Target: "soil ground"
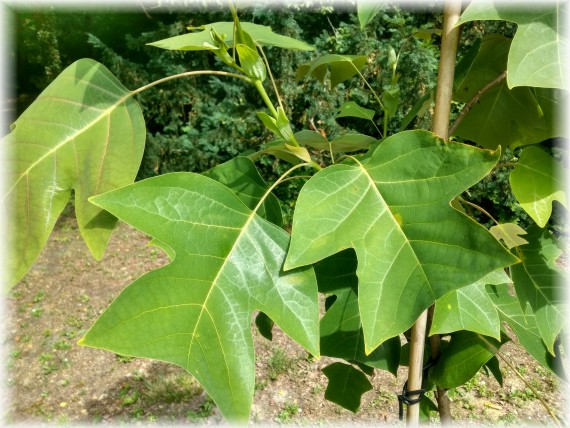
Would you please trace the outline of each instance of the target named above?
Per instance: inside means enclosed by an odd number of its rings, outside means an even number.
[[[59,221],[47,245],[31,271],[11,292],[7,302],[8,318],[3,340],[6,349],[8,404],[2,423],[45,424],[91,424],[158,423],[171,425],[184,423],[219,424],[222,419],[214,404],[191,376],[178,367],[157,361],[119,356],[109,352],[80,347],[76,343],[118,293],[138,276],[169,261],[158,248],[147,246],[150,238],[122,223],[116,230],[103,261],[93,261],[80,238],[76,221],[69,214]],[[256,390],[251,422],[262,425],[284,423],[311,425],[399,424],[397,396],[407,376],[403,368],[396,376],[377,370],[372,379],[374,389],[364,395],[360,411],[354,414],[323,399],[328,381],[320,370],[331,362],[329,358],[310,359],[304,351],[275,327],[273,341],[266,340],[253,329],[256,346]],[[555,425],[554,421],[536,395],[540,396],[564,424],[568,422],[561,382],[527,355],[514,341],[502,347],[502,355],[526,378],[527,384],[503,363],[504,383],[502,387],[491,377],[480,374],[465,385],[452,392],[452,413],[458,425],[480,424]],[[438,423],[435,415],[431,422]]]

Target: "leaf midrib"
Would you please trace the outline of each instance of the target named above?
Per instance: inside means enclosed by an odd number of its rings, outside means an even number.
[[[129,98],[131,97],[131,92],[128,92],[120,98],[118,98],[116,102],[104,110],[99,110],[102,112],[96,119],[84,126],[78,129],[73,133],[48,151],[25,169],[15,181],[13,185],[9,188],[2,198],[2,202],[7,198],[18,185],[23,178],[29,176],[31,171],[45,160],[71,142],[75,142],[76,138],[94,126],[100,123],[105,118],[109,118],[112,112]],[[32,122],[35,120],[29,120]]]

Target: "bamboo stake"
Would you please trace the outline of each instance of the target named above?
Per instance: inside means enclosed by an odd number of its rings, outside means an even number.
[[[426,309],[416,321],[411,330],[410,351],[407,391],[413,391],[420,390],[422,387],[423,357],[425,345],[425,341],[427,318],[428,311]],[[419,403],[417,404],[409,404],[407,407],[406,422],[408,426],[415,427],[419,425]],[[409,395],[409,398],[413,400],[419,397],[418,395]]]
[[[448,140],[448,131],[457,47],[459,36],[459,29],[454,27],[461,13],[461,1],[447,0],[444,6],[444,12],[440,61],[439,67],[433,128],[434,133],[443,139]],[[412,328],[412,334],[410,348],[410,355],[408,379],[408,391],[421,389],[422,381],[423,359],[428,313],[426,309],[420,316]],[[408,426],[419,426],[419,402],[418,404],[408,405],[406,422]],[[412,400],[418,397],[410,396]],[[438,393],[438,403],[440,398]]]

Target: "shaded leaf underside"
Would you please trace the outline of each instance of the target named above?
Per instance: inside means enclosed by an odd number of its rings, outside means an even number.
[[[69,66],[48,86],[14,124],[13,131],[1,140],[6,145],[8,180],[7,190],[2,199],[8,213],[8,243],[11,253],[8,265],[9,274],[8,283],[12,285],[25,274],[45,244],[59,215],[71,197],[71,191],[75,189],[75,211],[81,233],[92,254],[98,259],[102,256],[115,223],[116,218],[86,201],[89,197],[131,183],[136,176],[144,150],[145,126],[140,108],[129,93],[103,65],[89,59],[82,59]]]

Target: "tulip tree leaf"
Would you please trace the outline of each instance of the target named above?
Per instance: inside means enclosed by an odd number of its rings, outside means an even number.
[[[461,330],[465,330],[500,339],[500,319],[497,311],[485,288],[485,284],[502,284],[510,280],[504,270],[500,269],[487,275],[481,279],[470,285],[450,292],[436,301],[430,334],[445,334]]]
[[[323,83],[327,73],[328,68],[330,68],[330,79],[332,88],[336,87],[339,83],[349,79],[357,74],[364,66],[367,62],[367,56],[329,54],[321,56],[309,63],[299,66],[297,73],[298,81],[308,75],[313,76]]]
[[[536,319],[530,308],[524,312],[521,307],[517,297],[509,294],[508,284],[488,285],[487,288],[488,292],[496,307],[502,321],[506,322],[513,331],[517,337],[518,341],[533,358],[543,366],[559,376],[565,379],[562,360],[560,355],[555,356],[550,353],[541,337],[540,333],[538,329]]]
[[[212,50],[212,39],[210,35],[210,30],[214,29],[217,34],[226,36],[224,41],[229,47],[233,46],[234,22],[218,22],[191,29],[203,31],[189,33],[157,41],[148,45],[164,49],[173,50],[188,50],[192,51],[207,50]],[[286,49],[306,51],[314,50],[314,47],[302,41],[278,34],[273,32],[270,27],[246,22],[240,22],[242,29],[250,36],[254,43],[265,46],[274,46]]]
[[[116,218],[88,202],[88,197],[134,182],[143,153],[146,132],[144,120],[139,106],[131,97],[130,93],[104,66],[90,59],[82,59],[69,66],[49,85],[16,121],[11,132],[0,141],[6,148],[7,159],[6,167],[8,183],[2,201],[8,214],[8,247],[11,251],[8,263],[8,285],[14,285],[27,272],[47,241],[57,219],[75,191],[75,210],[81,234],[94,257],[101,258],[116,222]]]
[[[386,1],[371,2],[360,0],[357,3],[357,13],[360,25],[361,30],[365,28],[382,9],[385,5]]]
[[[549,2],[536,2],[523,5],[514,0],[495,2],[472,2],[463,13],[456,25],[475,20],[504,20],[516,23],[518,26],[508,58],[508,72],[507,81],[510,88],[517,86],[526,86],[568,89],[570,85],[568,79],[568,42],[567,35],[563,28],[566,3],[561,1]]]
[[[461,331],[452,334],[449,344],[443,349],[436,365],[429,371],[429,379],[438,386],[447,389],[454,388],[464,384],[474,376],[498,351],[502,344],[509,340],[505,336],[501,341],[475,333],[467,331]]]
[[[521,307],[525,308],[528,303],[536,320],[538,330],[549,351],[554,355],[554,343],[568,319],[567,308],[564,297],[565,293],[565,276],[555,263],[562,251],[557,241],[548,230],[543,230],[534,226],[529,228],[527,237],[529,244],[517,248],[517,254],[521,261],[519,265],[511,267],[511,273],[515,288]]]
[[[123,354],[167,361],[185,368],[200,382],[227,419],[247,421],[254,393],[254,356],[251,328],[251,317],[254,310],[262,311],[279,325],[285,332],[315,356],[319,356],[317,284],[312,268],[283,272],[282,267],[290,237],[284,230],[268,222],[244,205],[234,193],[223,185],[205,176],[191,173],[173,173],[145,180],[91,199],[95,204],[111,212],[136,228],[165,243],[175,251],[172,263],[146,274],[127,287],[101,316],[79,344]]]
[[[357,273],[359,280],[358,299],[366,353],[370,353],[384,341],[401,333],[411,326],[420,314],[440,297],[451,291],[472,283],[488,273],[517,262],[487,230],[450,206],[451,200],[486,175],[496,163],[501,154],[453,142],[445,142],[428,131],[405,131],[388,138],[361,164],[336,164],[318,172],[303,187],[298,198],[293,220],[291,244],[284,269],[312,264],[346,248],[354,247],[358,261]]]
[[[358,279],[356,275],[357,260],[354,250],[349,249],[333,255],[315,264],[314,267],[320,293],[336,296],[333,304],[327,310],[320,323],[320,338],[321,354],[329,357],[342,358],[348,361],[364,364],[371,367],[386,370],[396,375],[399,364],[401,345],[399,337],[389,339],[373,351],[369,356],[364,353],[364,340],[359,312],[357,291],[358,285]]]
[[[302,145],[316,149],[326,151],[332,149],[333,153],[348,153],[369,148],[371,144],[378,140],[375,138],[364,134],[356,133],[347,133],[335,138],[329,142],[326,137],[325,137],[318,132],[309,130],[303,130],[294,134],[297,141]]]
[[[523,228],[518,225],[514,223],[502,223],[493,226],[489,229],[492,234],[499,240],[503,240],[504,244],[510,249],[529,243],[519,235],[526,235],[527,233]]]
[[[327,377],[329,381],[325,393],[325,399],[335,403],[346,409],[356,413],[360,407],[361,397],[364,393],[372,389],[372,386],[365,374],[353,366],[338,362],[334,362],[321,370]]]
[[[343,103],[340,108],[338,113],[336,114],[335,118],[350,117],[354,117],[368,120],[372,120],[375,114],[375,111],[370,109],[365,108],[359,105],[353,101]]]
[[[494,149],[500,145],[514,147],[538,143],[549,138],[562,135],[562,128],[556,125],[556,110],[561,103],[553,91],[544,89],[540,90],[527,87],[509,88],[505,80],[487,90],[467,113],[455,130],[456,135],[475,142],[487,148]],[[463,61],[469,61],[469,65],[459,68],[464,71],[459,74],[454,83],[454,101],[467,103],[482,89],[497,78],[505,70],[511,40],[501,35],[492,34],[484,37],[476,57],[467,56]]]
[[[545,227],[552,213],[552,202],[556,200],[566,207],[567,203],[564,179],[561,173],[562,168],[557,160],[540,148],[532,146],[523,149],[519,159],[509,178],[513,193],[522,207],[530,216],[539,227]]]

